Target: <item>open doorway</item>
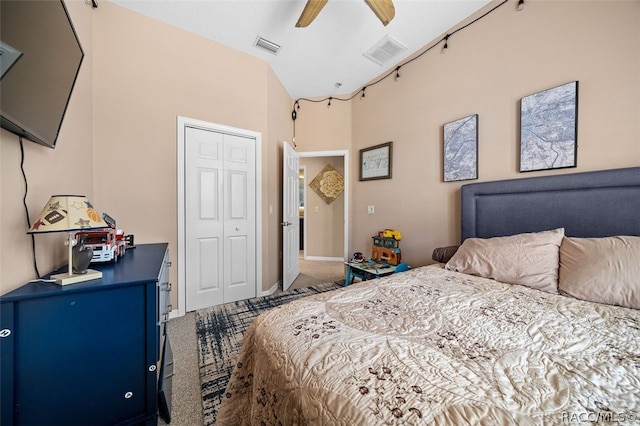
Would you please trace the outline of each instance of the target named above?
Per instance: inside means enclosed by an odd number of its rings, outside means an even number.
[[[304,287],[327,282],[336,282],[344,279],[344,262],[346,250],[347,214],[344,184],[346,161],[345,155],[340,151],[336,156],[329,153],[298,153],[300,166],[299,181],[300,195],[299,199],[300,227],[299,258],[300,274],[291,287]],[[334,180],[329,182],[322,177],[327,176],[339,176],[340,182]]]

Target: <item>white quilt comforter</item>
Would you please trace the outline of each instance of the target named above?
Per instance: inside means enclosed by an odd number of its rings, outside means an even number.
[[[248,330],[218,416],[217,425],[255,424],[278,425],[472,424],[575,424],[611,420],[636,425],[640,416],[640,311],[586,302],[444,270],[440,265],[434,265],[291,302],[257,317]]]

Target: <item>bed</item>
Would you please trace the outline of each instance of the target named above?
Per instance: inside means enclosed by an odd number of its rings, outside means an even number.
[[[461,187],[461,244],[446,261],[301,299],[264,313],[254,321],[247,332],[218,416],[219,425],[244,424],[367,424],[512,424],[527,425],[605,422],[639,423],[640,412],[640,229],[640,167],[470,184]]]

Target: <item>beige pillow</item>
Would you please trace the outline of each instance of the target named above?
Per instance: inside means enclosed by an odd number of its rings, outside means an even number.
[[[616,236],[600,238],[580,238],[566,237],[563,241],[560,249],[559,292],[576,298],[593,302],[615,305],[632,308],[640,309],[640,236]]]
[[[445,266],[446,269],[496,280],[502,282],[527,286],[554,294],[558,292],[558,278],[559,250],[564,234],[564,228],[554,230],[485,239],[475,238],[466,239],[454,255]]]

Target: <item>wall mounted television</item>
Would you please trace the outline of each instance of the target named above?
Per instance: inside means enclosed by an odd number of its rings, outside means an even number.
[[[55,147],[65,113],[84,55],[83,51],[63,0],[0,0],[0,95],[1,127],[27,139],[51,148]]]

